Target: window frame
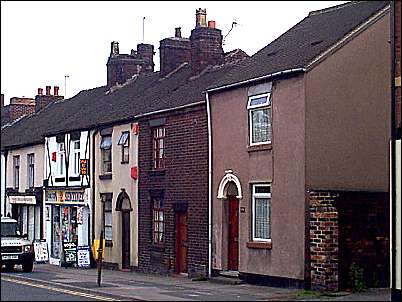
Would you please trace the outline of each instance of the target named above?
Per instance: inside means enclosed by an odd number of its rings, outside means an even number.
[[[166,128],[163,124],[163,126],[160,126],[152,128],[152,169],[155,170],[160,170],[165,168],[165,164],[166,134]],[[162,130],[162,136],[158,136],[159,132],[158,130]],[[160,152],[162,149],[162,157],[160,157]],[[161,149],[161,145],[161,140],[163,146]]]
[[[128,131],[123,131],[121,134],[120,139],[119,137],[118,145],[121,145],[121,164],[125,164],[129,163],[129,159],[130,157],[129,153],[130,139],[130,132]],[[127,135],[125,142],[123,140],[122,142],[123,135]],[[127,158],[125,158],[125,152],[127,152]]]
[[[103,175],[107,174],[111,174],[112,172],[113,167],[112,162],[112,135],[103,135],[105,136],[101,136],[100,148],[101,152],[101,162],[100,160],[101,166],[101,172]],[[105,138],[108,138],[106,137],[110,137],[110,145],[107,147],[102,147],[102,143]],[[107,149],[109,153],[110,151],[109,160],[105,161],[105,155]],[[105,163],[109,163],[110,161],[110,171],[106,171],[105,168]]]
[[[81,175],[80,174],[80,159],[81,143],[79,139],[77,140],[73,140],[71,141],[73,146],[72,158],[73,160],[72,171],[72,175],[77,176]],[[79,148],[76,148],[75,144],[78,142],[79,144]],[[77,157],[78,154],[78,159]]]
[[[247,108],[248,114],[249,136],[249,146],[254,146],[270,144],[272,143],[272,95],[271,91],[266,93],[260,94],[248,97]],[[266,141],[254,143],[253,140],[253,125],[252,112],[257,110],[261,110],[262,109],[267,109],[267,110],[271,109],[269,113],[269,120],[271,123],[271,138],[270,138]],[[265,96],[267,100],[265,103],[256,105],[250,105],[253,99],[261,98]]]
[[[66,154],[65,147],[65,142],[61,142],[57,143],[57,174],[60,176],[64,176],[65,174],[65,158]],[[63,148],[60,147],[63,146]]]
[[[157,245],[160,246],[164,245],[165,241],[165,218],[164,201],[163,197],[153,197],[151,198],[152,210],[152,241],[153,245]],[[155,219],[155,213],[157,213],[157,215],[158,219]],[[155,207],[156,203],[157,201],[158,203],[158,207]],[[159,234],[161,234],[161,240],[159,235]],[[156,223],[157,225],[157,231],[156,228]]]
[[[270,183],[260,183],[256,184],[252,184],[252,191],[251,189],[252,198],[252,241],[259,242],[271,242],[272,240],[272,223],[271,219],[272,197],[272,184]],[[268,237],[270,238],[260,238],[256,237],[256,223],[255,218],[256,220],[256,199],[259,199],[257,198],[262,198],[269,199],[269,209],[268,213],[269,217],[268,224],[269,230]],[[270,187],[270,193],[256,193],[256,187]]]
[[[20,155],[14,155],[13,158],[13,188],[15,189],[19,189],[20,181],[20,176],[19,178],[20,170]]]
[[[105,242],[109,244],[113,241],[113,199],[110,193],[107,194],[103,193],[101,197],[103,200],[103,230],[104,234]],[[106,214],[109,213],[110,213],[111,217],[111,221],[110,225],[106,223]],[[106,235],[106,228],[110,228],[111,232],[111,238],[107,238]],[[106,203],[110,203],[110,210],[108,209],[106,209]]]
[[[34,188],[35,183],[34,179],[35,173],[34,169],[35,167],[35,155],[34,153],[31,153],[27,154],[27,184],[28,188]],[[32,162],[31,160],[32,158]]]

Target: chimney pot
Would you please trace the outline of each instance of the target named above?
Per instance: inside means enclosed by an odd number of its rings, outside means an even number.
[[[112,41],[111,44],[111,55],[118,55],[119,53],[119,43],[116,41]]]
[[[181,27],[177,27],[176,29],[175,27],[175,37],[179,38],[183,37],[181,35]]]
[[[208,27],[210,28],[214,28],[212,29],[216,28],[216,22],[212,20],[210,21],[208,21]]]
[[[43,95],[43,88],[38,88],[38,95]]]
[[[58,96],[58,92],[59,88],[58,86],[54,86],[54,95],[57,96]]]
[[[51,86],[46,86],[46,95],[51,95],[51,92],[50,94],[51,90]]]
[[[206,9],[202,9],[200,8],[196,10],[196,28],[199,27],[207,27],[206,20]]]

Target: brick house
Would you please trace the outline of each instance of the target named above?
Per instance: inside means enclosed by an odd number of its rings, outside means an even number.
[[[209,100],[212,156],[210,161],[212,218],[212,264],[214,272],[234,271],[248,281],[280,285],[332,290],[344,289],[350,286],[349,273],[355,267],[364,270],[364,278],[369,286],[386,286],[388,282],[389,227],[388,214],[388,181],[389,153],[383,146],[387,145],[390,137],[389,84],[389,2],[348,2],[348,3],[313,12],[285,33],[244,62],[207,91]]]

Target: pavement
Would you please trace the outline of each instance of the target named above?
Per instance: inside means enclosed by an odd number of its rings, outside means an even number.
[[[390,289],[371,289],[362,293],[341,292],[329,295],[297,289],[272,287],[247,284],[232,285],[215,283],[210,281],[193,281],[185,276],[165,276],[135,272],[127,272],[103,269],[102,273],[101,286],[97,286],[97,269],[67,268],[46,264],[35,264],[33,273],[23,273],[17,269],[12,272],[2,272],[0,276],[10,279],[25,281],[71,290],[78,290],[93,295],[101,295],[115,300],[178,301],[247,301],[251,300],[268,301],[310,300],[323,301],[333,300],[338,301],[390,301]]]

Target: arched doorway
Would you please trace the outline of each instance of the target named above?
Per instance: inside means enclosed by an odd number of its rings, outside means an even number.
[[[242,198],[242,194],[240,182],[238,178],[230,172],[225,173],[226,174],[221,181],[218,190],[218,195],[217,197],[226,201],[227,201],[227,209],[225,214],[227,218],[223,220],[227,222],[227,249],[228,250],[227,257],[227,270],[238,271],[239,255],[239,199]]]
[[[122,269],[130,269],[130,240],[131,236],[130,227],[130,213],[132,210],[130,199],[127,193],[123,190],[118,196],[116,204],[116,211],[121,211],[122,230],[121,234],[122,250]]]

